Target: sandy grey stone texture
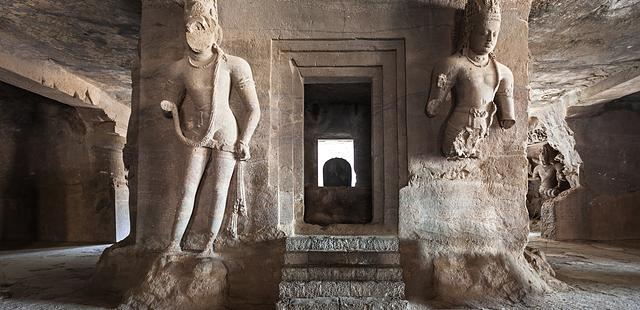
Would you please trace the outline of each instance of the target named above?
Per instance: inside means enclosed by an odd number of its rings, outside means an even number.
[[[640,57],[640,38],[636,21],[640,16],[640,3],[634,0],[610,1],[603,0],[589,1],[568,1],[534,0],[530,16],[530,47],[533,58],[531,69],[532,102],[537,105],[552,104],[563,101],[575,104],[575,100],[581,97],[588,102],[593,92],[599,92],[618,84],[628,81],[630,77],[621,79],[630,68],[637,67],[631,78],[638,76],[637,69]],[[638,90],[638,78],[633,83],[621,88],[616,98]]]
[[[121,154],[124,139],[115,133],[113,122],[104,121],[100,110],[71,107],[5,83],[0,82],[0,137],[2,144],[0,151],[0,237],[2,246],[23,245],[32,242],[79,242],[112,243],[124,238],[129,232],[129,218],[127,213],[128,193]]]
[[[302,264],[321,259],[306,253],[284,253],[284,237],[299,234],[365,234],[400,235],[399,253],[384,253],[393,263],[400,262],[403,268],[408,300],[422,300],[438,296],[464,302],[465,298],[506,298],[550,289],[529,265],[523,255],[528,231],[525,201],[527,172],[524,145],[527,135],[528,75],[527,22],[530,1],[503,1],[503,29],[496,48],[497,59],[513,70],[516,126],[506,132],[493,125],[478,160],[450,162],[440,156],[438,137],[449,104],[441,105],[440,119],[428,120],[424,114],[431,69],[437,60],[453,53],[463,1],[380,1],[373,5],[368,1],[324,2],[307,0],[291,1],[261,1],[258,13],[250,0],[233,1],[221,0],[218,4],[225,37],[222,46],[228,54],[241,56],[252,66],[263,117],[253,139],[252,158],[245,167],[249,217],[239,230],[239,240],[232,240],[225,231],[218,239],[217,246],[228,268],[229,295],[238,306],[243,296],[251,296],[253,308],[270,307],[277,301],[277,285],[283,260],[298,260]],[[374,195],[374,225],[338,225],[326,228],[303,223],[302,197],[303,138],[301,134],[303,78],[319,75],[326,77],[365,75],[382,82],[373,97],[383,108],[372,128],[385,142],[375,152],[384,158],[373,178],[383,180],[384,188],[373,193],[382,198],[377,209]],[[181,160],[189,151],[177,138],[158,107],[169,64],[184,55],[183,9],[177,4],[159,2],[143,6],[141,36],[140,103],[132,107],[137,131],[137,247],[144,251],[160,250],[168,244],[184,168]],[[372,261],[371,253],[331,253],[332,257],[348,262]],[[239,98],[233,94],[230,107],[243,119]],[[204,192],[195,207],[205,211],[210,195]],[[264,277],[233,267],[235,263],[269,276]],[[371,67],[368,72],[339,67]],[[231,208],[227,208],[223,227],[227,227]],[[197,243],[192,243],[192,250],[202,249]],[[457,278],[464,280],[453,283],[445,279]],[[267,264],[261,263],[265,256],[270,258]],[[382,74],[374,68],[384,67]]]
[[[573,109],[575,115],[567,119],[567,123],[575,132],[575,150],[581,154],[584,162],[580,175],[581,186],[564,193],[557,198],[544,204],[542,210],[544,217],[541,223],[544,235],[550,238],[562,240],[615,240],[636,239],[640,237],[640,229],[636,223],[640,215],[640,209],[637,204],[639,193],[640,175],[638,171],[640,163],[637,158],[639,136],[638,123],[639,115],[637,105],[640,99],[637,93],[609,103],[591,107]]]

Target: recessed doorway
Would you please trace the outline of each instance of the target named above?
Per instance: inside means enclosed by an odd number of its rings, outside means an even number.
[[[372,197],[372,135],[371,131],[372,83],[329,83],[325,84],[304,84],[304,174],[305,182],[304,205],[304,219],[306,223],[320,225],[345,224],[366,224],[371,222],[373,214]]]

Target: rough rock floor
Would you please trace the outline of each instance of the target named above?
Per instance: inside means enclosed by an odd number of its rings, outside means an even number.
[[[551,241],[539,238],[533,238],[530,245],[542,249],[557,273],[558,278],[570,285],[572,289],[526,300],[520,304],[504,307],[514,309],[640,309],[640,241],[630,241],[607,243],[571,243]],[[99,256],[106,245],[0,252],[0,309],[105,309],[114,303],[113,297],[93,294],[86,289]]]

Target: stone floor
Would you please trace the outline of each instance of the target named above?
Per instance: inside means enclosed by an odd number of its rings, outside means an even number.
[[[531,245],[542,249],[555,269],[559,278],[573,287],[570,291],[551,294],[506,307],[513,309],[640,309],[640,241],[631,241],[608,243],[570,243],[549,241],[533,236]],[[100,253],[106,246],[98,246],[64,247],[33,250],[9,251],[0,252],[0,309],[104,309],[113,304],[113,299],[107,296],[93,294],[86,289]]]

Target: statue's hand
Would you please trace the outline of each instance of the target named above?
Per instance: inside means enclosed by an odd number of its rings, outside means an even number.
[[[163,111],[168,112],[172,112],[175,108],[176,110],[176,105],[170,101],[164,100],[162,101],[161,101],[160,105]]]
[[[425,113],[428,116],[426,117],[432,118],[436,116],[437,116],[436,109],[437,103],[435,100],[431,100],[426,104]]]
[[[172,118],[172,111],[177,108],[175,104],[169,101],[165,100],[162,100],[160,104],[162,111],[163,109],[164,115],[164,116],[168,118]]]
[[[243,161],[250,159],[250,149],[248,145],[246,143],[239,140],[236,144],[235,146],[235,150],[236,158]]]

